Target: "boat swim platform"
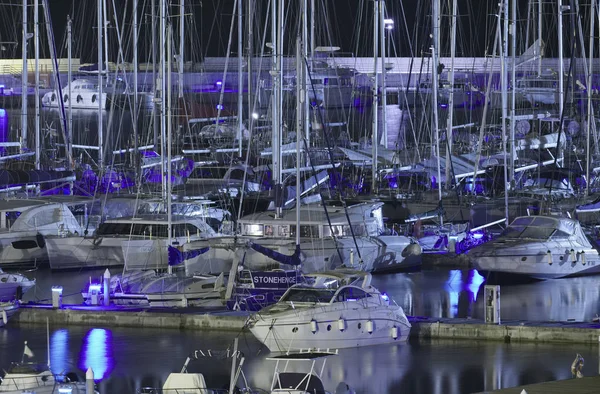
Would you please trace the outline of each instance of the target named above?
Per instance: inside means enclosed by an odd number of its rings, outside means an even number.
[[[54,325],[69,325],[184,329],[197,330],[231,330],[240,331],[245,329],[250,312],[232,311],[221,308],[155,308],[135,306],[108,306],[64,305],[60,308],[53,308],[51,304],[38,304],[28,303],[22,305],[18,312],[10,319],[8,324],[46,324],[47,320]],[[600,323],[575,322],[567,321],[562,322],[508,321],[498,324],[488,324],[481,320],[465,318],[441,318],[409,317],[412,327],[409,338],[419,340],[439,339],[454,340],[474,340],[512,342],[598,344],[600,337]]]
[[[510,388],[495,390],[482,392],[477,394],[499,393],[508,394],[559,394],[568,393],[587,394],[598,393],[600,384],[600,376],[593,376],[591,377],[575,378],[563,380],[553,381],[527,385]]]

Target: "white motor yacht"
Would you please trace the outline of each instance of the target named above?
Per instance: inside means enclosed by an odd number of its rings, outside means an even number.
[[[0,235],[0,268],[29,266],[49,260],[45,248],[45,236],[61,234],[66,235],[82,234],[82,228],[68,206],[62,203],[48,203],[37,199],[33,204],[15,202],[1,209],[6,215],[5,223],[1,226]]]
[[[127,269],[167,269],[167,248],[168,236],[166,215],[139,215],[141,216],[107,220],[99,225],[93,236],[52,236],[46,237],[46,245],[50,267],[54,270],[98,267],[123,266],[127,260]],[[203,219],[180,216],[173,216],[171,243],[182,245],[188,242],[206,237],[214,236],[215,232]]]
[[[0,393],[7,394],[21,394],[25,393],[46,394],[68,393],[77,394],[87,394],[85,382],[80,382],[78,378],[74,373],[70,373],[63,375],[54,375],[47,364],[39,363],[29,363],[21,362],[12,364],[0,381]],[[33,357],[33,353],[25,341],[24,356]],[[95,388],[92,394],[98,394]]]
[[[537,279],[547,279],[600,273],[600,258],[597,245],[592,242],[584,232],[579,222],[568,218],[543,216],[526,216],[516,218],[504,231],[500,236],[491,241],[471,249],[468,254],[476,269],[485,277],[491,275],[499,278],[506,275],[515,276],[524,276]]]
[[[0,268],[0,302],[12,301],[16,299],[20,299],[22,295],[36,285],[36,279],[31,280],[24,275],[19,273],[11,273],[3,272]]]
[[[395,303],[391,303],[388,296],[380,292],[370,284],[371,274],[360,271],[343,269],[309,275],[315,278],[313,285],[304,284],[292,286],[277,303],[262,310],[250,318],[250,329],[256,338],[272,351],[287,351],[297,349],[306,349],[345,348],[407,341],[411,326],[402,308]]]
[[[19,309],[20,305],[18,301],[13,301],[9,302],[0,302],[0,327],[4,327],[8,322],[11,316],[13,316]]]
[[[325,351],[302,350],[298,352],[288,352],[284,354],[267,358],[269,360],[276,362],[275,370],[270,389],[270,394],[329,394],[333,392],[325,390],[322,377],[327,357],[338,355],[336,352]],[[346,383],[341,382],[336,386],[335,394],[355,394],[355,391],[349,387]],[[302,368],[298,367],[299,364],[309,365],[309,368],[304,367]],[[308,369],[308,372],[298,372],[299,369]]]
[[[74,109],[89,109],[98,110],[99,106],[98,99],[102,100],[101,106],[105,110],[107,96],[106,92],[103,92],[101,97],[98,86],[98,83],[87,79],[75,79],[70,84],[62,88],[63,100],[65,108],[70,107]],[[46,93],[42,98],[42,105],[45,107],[56,108],[60,108],[60,99],[58,91],[56,90]],[[71,92],[71,97],[69,97],[69,89]]]

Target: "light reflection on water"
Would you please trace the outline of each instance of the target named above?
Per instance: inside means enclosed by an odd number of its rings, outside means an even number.
[[[509,387],[544,381],[570,378],[570,366],[577,352],[585,357],[584,376],[594,375],[598,372],[597,346],[570,344],[560,345],[508,344],[493,342],[461,341],[417,341],[404,344],[387,345],[339,350],[339,355],[329,358],[323,371],[324,387],[332,392],[341,381],[346,382],[359,393],[407,393],[458,394]],[[136,388],[162,385],[169,373],[179,371],[188,355],[194,350],[223,350],[232,343],[236,333],[166,330],[112,329],[77,327],[63,328],[51,327],[51,359],[59,369],[62,361],[67,372],[76,371],[82,378],[88,365],[97,368],[95,376],[105,375],[98,385],[102,393],[133,393]],[[12,360],[20,358],[23,340],[27,340],[36,357],[34,361],[45,362],[45,326],[8,327],[0,331],[0,368],[6,369]],[[247,332],[239,336],[239,348],[246,358],[244,370],[252,386],[269,389],[275,364],[265,358],[270,354]],[[228,382],[229,360],[206,359],[190,362],[189,372],[202,372],[211,387],[222,387]],[[292,371],[306,371],[296,366]]]

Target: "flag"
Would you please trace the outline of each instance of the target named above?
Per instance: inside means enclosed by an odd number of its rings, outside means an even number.
[[[25,342],[23,354],[28,357],[30,358],[34,357],[34,353],[32,351],[28,346],[26,340]]]

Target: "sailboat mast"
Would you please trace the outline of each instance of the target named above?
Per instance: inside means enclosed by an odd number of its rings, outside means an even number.
[[[160,21],[160,32],[159,36],[160,48],[160,60],[159,79],[160,83],[159,87],[160,101],[160,118],[161,140],[161,167],[162,193],[163,201],[165,201],[167,197],[167,189],[165,173],[165,160],[166,128],[165,115],[166,109],[165,94],[166,88],[165,84],[166,62],[165,46],[166,20],[166,0],[160,0],[160,11],[159,15]]]
[[[133,157],[135,158],[132,164],[135,166],[135,172],[137,175],[138,169],[138,164],[137,157],[139,156],[138,147],[138,70],[138,54],[137,50],[138,46],[138,0],[133,0],[133,48],[133,109],[132,113],[134,153]]]
[[[40,92],[39,87],[40,83],[39,62],[39,48],[40,44],[39,29],[39,0],[34,0],[34,28],[35,50],[35,167],[38,171],[41,166],[41,153],[40,130]]]
[[[303,115],[305,96],[304,88],[305,84],[304,72],[304,64],[302,56],[302,42],[299,34],[296,40],[296,71],[297,69],[296,97],[298,101],[296,107],[296,238],[296,246],[300,245],[300,228],[301,186],[300,178],[301,156],[301,139],[303,128]]]
[[[23,11],[22,14],[22,67],[23,65],[22,73],[21,90],[22,88],[21,97],[21,151],[25,151],[27,148],[27,115],[28,81],[27,56],[27,42],[28,38],[27,27],[27,13],[28,0],[23,0],[22,7]]]
[[[538,16],[537,20],[538,24],[537,26],[538,32],[538,36],[540,51],[540,53],[538,53],[538,57],[537,68],[538,76],[541,75],[542,69],[542,59],[541,52],[542,44],[541,46],[542,38],[542,16],[543,4],[543,0],[538,0]]]
[[[446,189],[449,190],[453,183],[448,181],[452,175],[451,172],[451,166],[453,142],[453,129],[454,95],[454,79],[455,81],[454,65],[456,49],[456,31],[457,5],[457,0],[453,0],[452,4],[451,23],[451,41],[450,45],[451,57],[450,66],[448,74],[449,78],[450,91],[447,112],[448,110],[447,120],[446,137],[447,141],[446,158],[446,164],[445,173],[447,182],[446,183]]]
[[[507,62],[508,42],[508,0],[504,0],[500,10],[499,19],[499,24],[504,16],[504,25],[503,29],[502,42],[500,46],[501,56],[501,90],[502,112],[502,141],[504,161],[504,177],[505,215],[505,222],[507,226],[509,224],[508,205],[508,192],[506,186],[508,180],[507,135],[506,124],[508,116],[508,96],[507,91],[508,87]]]
[[[171,116],[172,98],[171,92],[172,86],[172,71],[171,67],[172,63],[171,59],[172,59],[171,53],[172,27],[169,22],[167,33],[167,53],[169,57],[168,59],[167,82],[167,112],[166,116],[167,130],[167,217],[168,246],[171,246],[172,242],[172,167],[171,163],[172,159],[172,120]],[[172,266],[168,264],[168,273],[172,274]]]
[[[98,166],[101,170],[103,166],[103,109],[102,105],[103,87],[103,79],[102,75],[103,63],[103,51],[102,47],[103,27],[103,15],[102,0],[97,0],[97,26],[98,30],[97,37],[97,51],[98,57],[97,61],[98,67],[98,90],[99,94],[98,99],[98,112],[97,116],[98,130]]]
[[[373,13],[374,13],[373,20],[373,60],[374,62],[373,89],[372,120],[372,178],[371,193],[377,193],[378,185],[378,181],[377,176],[378,170],[377,166],[378,162],[378,105],[379,101],[378,86],[378,74],[377,76],[378,69],[377,65],[378,61],[378,41],[379,43],[378,35],[379,31],[378,27],[379,23],[379,14],[380,0],[375,0],[373,3],[374,8]]]
[[[590,135],[592,122],[595,122],[592,110],[592,86],[593,64],[594,46],[595,18],[596,6],[595,1],[591,1],[590,20],[589,54],[589,68],[587,76],[587,112],[586,137],[586,176],[585,180],[586,184],[585,191],[585,196],[589,196],[590,170]]]
[[[178,79],[178,98],[181,100],[183,97],[183,93],[184,61],[184,55],[185,33],[185,0],[180,0],[179,30],[179,55],[178,72],[179,76]]]
[[[72,130],[73,119],[72,112],[72,48],[72,21],[70,17],[68,17],[67,28],[67,37],[68,59],[68,110],[67,114],[68,122],[68,129]],[[72,133],[69,134],[70,141],[67,142],[69,152],[69,156],[72,156]]]
[[[388,135],[387,134],[387,98],[386,75],[386,60],[385,27],[385,0],[380,0],[379,11],[380,11],[379,24],[380,36],[381,68],[382,82],[381,80],[382,103],[382,138],[384,147],[387,148]]]
[[[238,114],[237,123],[238,155],[240,158],[242,155],[243,120],[243,84],[244,86],[243,77],[243,26],[242,21],[243,13],[242,0],[237,0],[237,16],[238,38],[238,83],[237,110]]]
[[[283,0],[272,0],[271,16],[272,54],[273,86],[272,87],[272,97],[273,101],[272,106],[272,178],[275,191],[275,212],[276,217],[281,217],[282,211],[282,207],[280,207],[281,193],[281,174],[280,151],[280,143],[282,123],[281,114],[282,106],[281,95],[281,54],[282,48],[279,41],[282,36],[283,12]],[[279,2],[280,13],[277,12]]]
[[[304,118],[303,129],[306,147],[310,147],[310,113],[308,109],[308,106],[310,102],[309,95],[309,90],[305,87],[309,86],[309,81],[308,79],[310,67],[312,63],[312,56],[309,62],[305,62],[308,57],[308,19],[306,15],[308,11],[308,0],[303,0],[302,3],[303,10],[302,15],[302,54],[303,64],[308,63],[307,69],[304,69],[304,91],[303,89],[304,99],[303,104],[304,108],[303,113]],[[305,155],[307,166],[310,161],[308,154]],[[314,13],[310,12],[314,20]]]
[[[511,188],[514,187],[515,181],[515,157],[516,153],[515,146],[515,129],[516,125],[515,123],[516,101],[516,48],[517,42],[516,38],[517,30],[516,26],[517,22],[517,0],[512,0],[511,9],[511,17],[512,21],[511,26],[511,30],[512,34],[511,39],[511,100],[510,123],[510,172],[508,181],[510,182]]]
[[[438,198],[440,202],[442,199],[441,164],[439,133],[438,100],[438,89],[439,85],[438,80],[438,53],[440,45],[439,37],[440,21],[440,4],[439,0],[433,0],[433,35],[432,58],[432,80],[433,90],[432,94],[433,120],[433,131],[435,142],[435,155],[437,159],[437,178]]]

